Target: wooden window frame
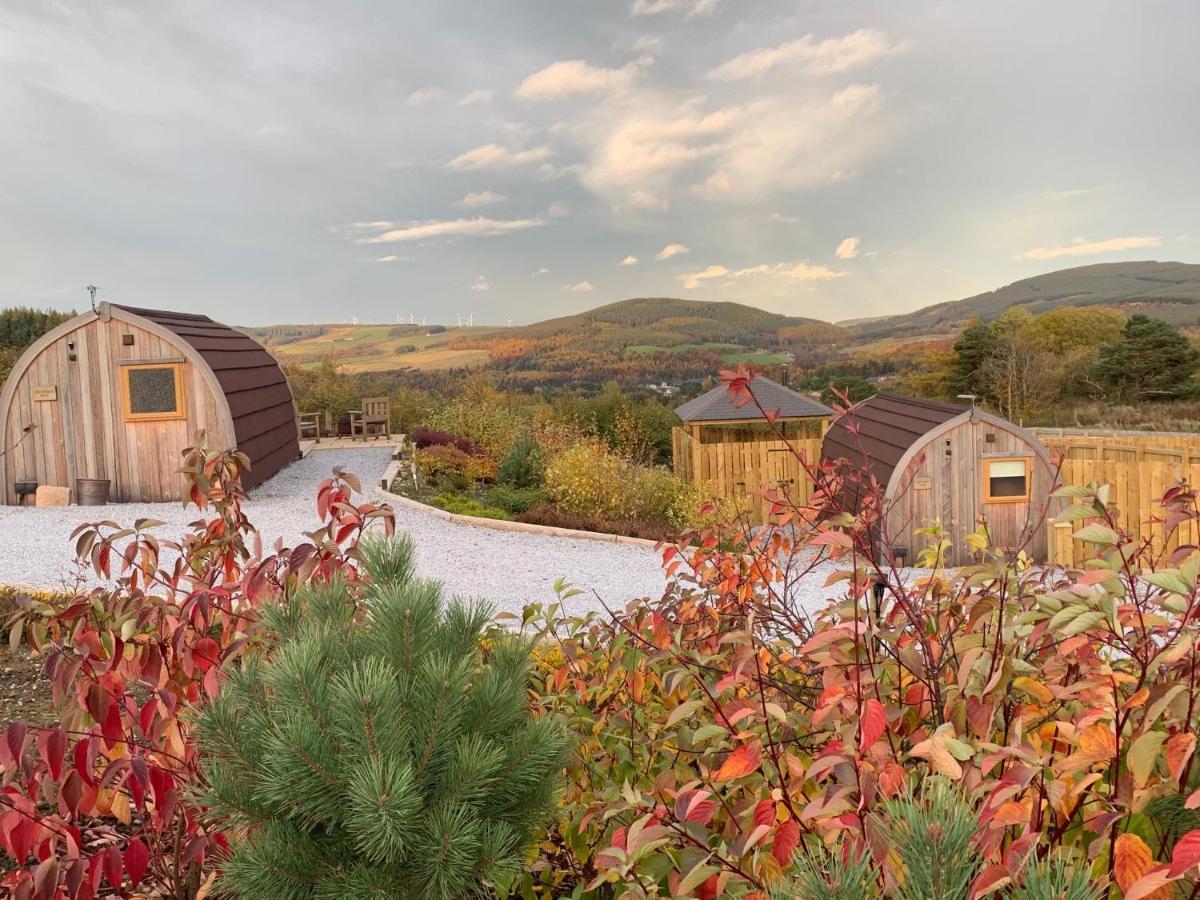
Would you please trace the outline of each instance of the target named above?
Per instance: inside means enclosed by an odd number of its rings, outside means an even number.
[[[121,395],[124,421],[129,422],[174,420],[185,419],[187,415],[185,402],[183,380],[183,366],[181,362],[165,360],[161,362],[143,362],[135,364],[121,364],[120,371]],[[130,370],[160,369],[169,368],[174,371],[176,408],[171,412],[134,413],[131,409],[129,374]]]
[[[983,461],[983,503],[988,504],[1015,503],[1030,503],[1032,492],[1032,457],[1020,455],[1007,455],[1003,456],[985,457]],[[992,496],[991,491],[991,465],[998,462],[1021,462],[1024,466],[1025,491],[1023,495],[1009,496]]]

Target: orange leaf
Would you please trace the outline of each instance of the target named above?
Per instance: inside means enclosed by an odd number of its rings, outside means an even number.
[[[1194,734],[1188,733],[1180,733],[1169,738],[1165,745],[1164,753],[1168,768],[1173,779],[1178,780],[1188,760],[1194,751],[1196,744],[1196,738]]]
[[[1131,833],[1124,833],[1116,839],[1114,850],[1114,874],[1118,885],[1124,893],[1154,866],[1153,853],[1141,838]]]
[[[715,775],[715,781],[727,781],[742,777],[749,774],[757,769],[760,763],[760,751],[757,746],[749,745],[742,745],[732,752],[725,760]]]
[[[1005,826],[1022,824],[1028,820],[1028,812],[1022,803],[1010,801],[1001,805],[992,819],[992,824]]]
[[[1086,727],[1080,732],[1078,742],[1082,752],[1098,760],[1111,758],[1116,752],[1116,741],[1111,727],[1102,723],[1095,723]]]

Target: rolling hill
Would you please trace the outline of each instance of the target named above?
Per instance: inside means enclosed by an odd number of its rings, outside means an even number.
[[[967,320],[977,317],[985,321],[996,318],[1011,306],[1026,305],[1034,314],[1063,306],[1105,305],[1129,314],[1142,313],[1180,325],[1200,325],[1200,265],[1175,262],[1140,261],[1089,265],[1061,270],[1020,280],[998,289],[963,299],[935,304],[910,313],[843,324],[854,328],[860,336],[870,339],[911,334],[955,331]]]
[[[1184,326],[1200,326],[1200,264],[1142,261],[1074,267],[1028,278],[985,293],[892,316],[842,322],[836,326],[810,318],[788,316],[737,303],[663,298],[635,298],[523,326],[430,329],[407,325],[285,325],[247,330],[288,364],[311,365],[331,355],[347,371],[438,370],[491,366],[529,387],[565,383],[577,378],[591,384],[613,378],[621,380],[686,379],[728,364],[743,362],[768,365],[785,362],[797,347],[821,347],[826,353],[897,353],[925,342],[946,343],[971,319],[992,320],[1013,306],[1024,306],[1036,313],[1063,306],[1105,305],[1129,314],[1144,313]]]

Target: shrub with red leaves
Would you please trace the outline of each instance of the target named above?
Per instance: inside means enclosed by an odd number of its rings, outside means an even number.
[[[208,881],[211,853],[224,845],[223,835],[206,830],[190,789],[198,780],[197,754],[188,713],[221,690],[223,670],[259,639],[258,611],[304,584],[334,578],[356,581],[355,545],[373,521],[390,533],[394,523],[389,506],[353,502],[361,487],[353,475],[338,470],[317,489],[316,506],[322,524],[303,544],[266,553],[242,508],[245,496],[239,481],[249,461],[237,452],[212,453],[196,447],[186,450],[183,471],[190,484],[188,499],[205,513],[178,544],[154,537],[155,521],[142,519],[125,529],[110,521],[82,525],[74,533],[79,561],[111,584],[62,600],[27,604],[16,616],[32,647],[46,655],[46,670],[63,717],[57,728],[12,724],[0,741],[0,844],[12,866],[0,879],[2,895],[29,900],[143,894],[191,900]]]

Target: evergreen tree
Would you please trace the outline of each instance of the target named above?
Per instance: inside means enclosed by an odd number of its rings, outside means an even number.
[[[543,484],[544,464],[542,451],[534,438],[527,433],[518,438],[512,449],[499,466],[498,473],[499,480],[503,483],[518,488],[535,488]]]
[[[994,329],[982,323],[976,323],[966,328],[953,346],[955,357],[950,383],[951,389],[955,395],[972,393],[984,398],[987,392],[983,372],[985,364],[995,350],[997,339]]]
[[[553,720],[531,717],[528,709],[529,645],[504,633],[491,635],[485,652],[481,638],[491,613],[485,607],[454,600],[443,608],[441,586],[412,577],[412,542],[392,540],[361,544],[367,586],[360,594],[341,581],[307,588],[263,615],[273,637],[270,651],[246,659],[199,719],[206,801],[213,817],[233,834],[219,887],[235,897],[278,900],[396,898],[427,900],[480,896],[515,873],[551,815],[567,739]]]
[[[1195,388],[1193,379],[1200,366],[1200,354],[1183,334],[1166,322],[1138,314],[1126,320],[1120,339],[1101,348],[1097,371],[1097,378],[1121,399],[1133,402],[1182,398],[1191,395]]]

